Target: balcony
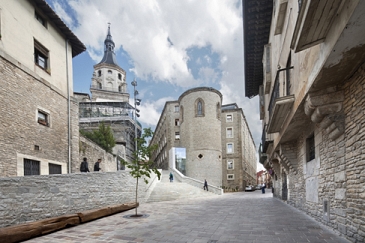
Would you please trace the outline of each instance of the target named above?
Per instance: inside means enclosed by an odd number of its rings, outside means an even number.
[[[338,14],[344,3],[344,1],[336,0],[303,0],[301,4],[298,19],[294,31],[293,40],[292,38],[291,48],[298,52],[315,45],[320,43],[324,41],[336,15]]]
[[[282,126],[287,116],[290,111],[295,100],[294,95],[289,95],[281,97],[280,96],[280,86],[279,73],[282,71],[287,70],[292,68],[294,67],[289,67],[287,68],[281,69],[277,71],[276,77],[273,90],[271,96],[270,102],[268,107],[270,119],[268,126],[267,133],[271,133],[280,132]]]
[[[273,140],[269,134],[267,137],[267,130],[266,132],[267,125],[265,125],[263,129],[262,134],[261,145],[259,146],[262,146],[262,152],[265,153],[266,153],[267,150],[270,143],[273,143]]]
[[[100,87],[97,85],[92,85],[91,84],[90,89],[96,90],[103,91],[113,92],[123,94],[129,94],[128,92],[124,92],[118,87],[115,88],[111,87]]]
[[[259,162],[264,165],[264,163],[267,158],[267,154],[262,152],[262,144],[260,144],[258,152],[259,156]]]

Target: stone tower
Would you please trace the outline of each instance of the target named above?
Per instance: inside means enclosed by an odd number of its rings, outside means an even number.
[[[115,51],[114,53],[115,44],[112,39],[110,31],[110,26],[109,24],[107,36],[104,42],[104,55],[102,59],[98,64],[94,65],[94,71],[90,91],[92,95],[92,101],[116,101],[129,102],[129,93],[127,92],[126,73],[118,64],[116,60]]]
[[[186,147],[186,176],[202,180],[207,179],[208,183],[218,186],[222,186],[222,151],[221,128],[221,119],[220,121],[222,98],[222,94],[218,91],[212,88],[202,87],[191,89],[183,93],[179,98],[181,119],[180,127],[181,147]]]

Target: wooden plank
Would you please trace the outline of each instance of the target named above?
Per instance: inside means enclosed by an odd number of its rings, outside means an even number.
[[[298,48],[300,49],[301,47],[302,46],[306,44],[306,39],[310,30],[311,26],[311,24],[310,23],[312,18],[314,17],[315,11],[311,11],[312,9],[316,9],[318,5],[318,1],[311,1],[309,4],[307,15],[305,17],[302,21],[304,21],[304,23],[301,32],[299,33],[300,35],[297,47]]]
[[[313,42],[313,37],[315,32],[318,27],[318,25],[322,16],[323,16],[323,11],[325,7],[328,0],[318,0],[320,1],[315,1],[319,3],[318,4],[315,8],[311,6],[310,5],[310,9],[307,11],[311,11],[315,12],[313,19],[308,19],[309,31],[305,41],[306,43]],[[331,1],[333,0],[329,0]]]
[[[0,242],[6,242],[10,243],[22,241],[42,235],[62,229],[68,226],[73,226],[79,224],[80,220],[77,214],[69,214],[71,215],[66,215],[37,221],[23,224],[6,227],[0,229]]]
[[[316,40],[325,38],[327,33],[330,26],[335,13],[336,13],[339,6],[341,0],[334,0],[332,1],[328,1],[322,14],[322,16],[319,23],[316,31],[313,37],[314,42]]]

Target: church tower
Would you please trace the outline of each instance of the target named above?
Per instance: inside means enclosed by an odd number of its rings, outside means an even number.
[[[104,42],[104,55],[102,59],[98,64],[94,65],[94,71],[90,91],[92,95],[92,101],[112,101],[129,102],[129,93],[127,92],[126,73],[118,64],[116,58],[115,51],[114,53],[115,44],[112,39],[110,28],[110,23],[108,27],[108,32],[106,38]]]

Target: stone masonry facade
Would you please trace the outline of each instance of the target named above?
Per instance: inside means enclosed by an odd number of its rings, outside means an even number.
[[[127,171],[119,171],[115,172],[102,172],[80,173],[56,175],[49,175],[18,177],[0,178],[0,183],[2,186],[0,193],[0,199],[2,203],[0,209],[0,227],[4,227],[27,222],[79,212],[87,210],[100,208],[111,205],[127,203],[135,201],[135,189],[136,179],[132,177]],[[138,200],[141,203],[145,202],[154,184],[158,178],[154,173],[149,179],[149,184],[139,183]]]
[[[170,148],[186,148],[186,176],[202,181],[207,180],[209,184],[219,187],[223,187],[230,190],[238,190],[242,191],[247,183],[255,181],[256,167],[256,151],[254,143],[242,110],[236,104],[222,105],[222,96],[219,91],[212,88],[204,87],[198,87],[186,91],[181,95],[177,101],[170,101],[166,102],[150,144],[158,144],[158,149],[152,154],[152,159],[158,168],[169,169]],[[226,128],[233,128],[233,137],[227,138],[226,132]],[[227,153],[227,143],[233,143],[233,152]],[[227,160],[233,160],[234,165],[232,169],[227,169]],[[202,108],[201,115],[197,111],[197,102],[201,100]],[[232,122],[226,123],[226,114],[232,115]],[[223,108],[227,106],[231,108]]]
[[[41,165],[41,173],[45,173],[49,163],[61,165],[62,169],[62,173],[66,173],[68,169],[68,140],[67,136],[68,132],[67,126],[68,122],[67,105],[67,99],[62,92],[10,57],[3,52],[0,58],[0,76],[2,81],[2,85],[0,89],[0,98],[8,102],[0,102],[1,111],[2,109],[0,132],[3,135],[0,137],[2,160],[0,164],[0,176],[4,177],[13,176],[23,176],[23,159],[29,159],[40,161]],[[76,102],[71,102],[71,125],[72,123],[71,134],[73,146],[78,144],[78,117],[74,115],[78,110]],[[39,111],[45,112],[48,115],[49,123],[48,127],[37,122],[37,116]],[[73,148],[71,159],[78,161],[78,146]]]

